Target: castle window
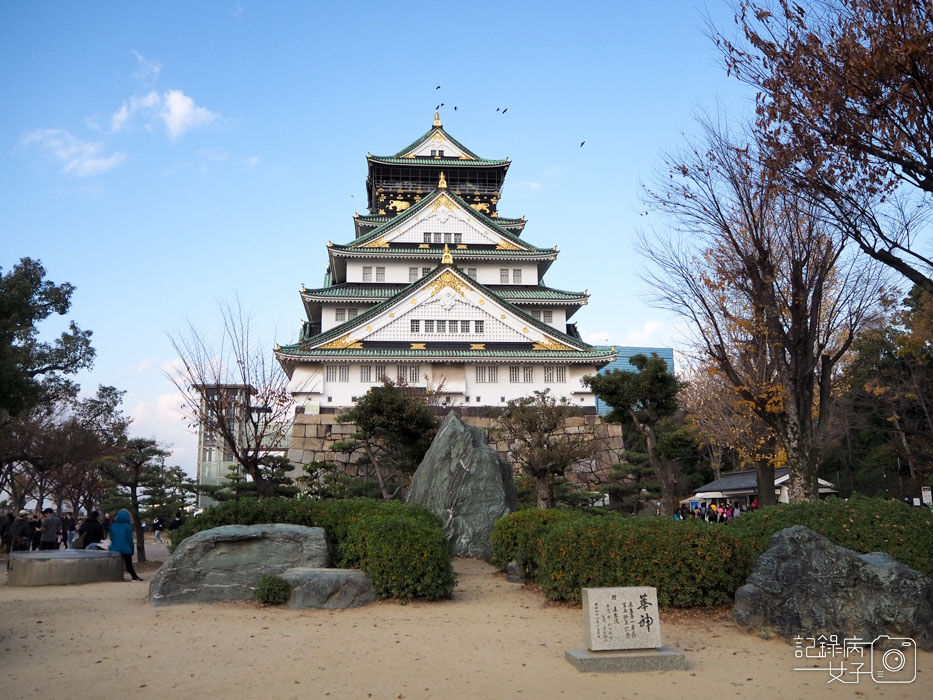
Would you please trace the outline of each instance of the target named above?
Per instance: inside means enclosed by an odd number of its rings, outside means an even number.
[[[420,333],[420,320],[412,319],[410,322],[410,329],[411,333],[416,334]]]
[[[500,283],[505,284],[509,283],[509,269],[500,269]]]
[[[476,365],[476,383],[496,383],[498,380],[498,365]]]
[[[452,233],[450,232],[445,232],[444,235],[444,242],[449,244],[453,242],[452,237]]]
[[[353,319],[357,317],[359,309],[355,307],[352,307],[347,310],[348,312],[347,318],[349,319]]]
[[[362,281],[367,282],[372,282],[372,266],[364,266],[362,269]]]
[[[552,310],[542,310],[542,320],[546,323],[551,323],[553,320],[553,314]]]
[[[466,320],[462,320],[460,323],[460,333],[470,333],[470,321]]]
[[[338,375],[339,373],[338,380],[340,382],[349,382],[349,365],[340,365]]]
[[[360,383],[370,383],[372,374],[372,365],[360,365]]]
[[[327,365],[325,370],[327,382],[335,382],[337,379],[337,365]]]
[[[512,282],[515,284],[519,284],[522,280],[521,269],[513,269],[512,274]]]
[[[475,280],[477,276],[477,268],[473,267],[474,268],[467,268],[467,275],[471,278]]]
[[[535,320],[540,321],[541,321],[541,310],[537,309],[533,309],[535,310],[531,310],[530,314]]]
[[[336,308],[335,311],[335,322],[344,322],[346,319],[346,308]]]
[[[413,282],[417,281],[418,277],[418,267],[409,267],[409,282]]]
[[[425,333],[433,333],[434,331],[434,321],[432,320],[425,320],[424,322],[425,326],[424,331],[425,329]]]
[[[446,320],[436,320],[436,333],[446,333]]]
[[[462,242],[462,233],[455,233],[453,234],[454,238],[454,243],[457,244],[461,244]]]
[[[432,241],[432,234],[429,232],[425,232],[423,235],[423,242],[426,243],[430,244]]]
[[[385,267],[380,266],[376,268],[376,282],[385,282]]]
[[[480,320],[476,320],[474,323],[474,333],[483,333],[484,327],[484,321]]]
[[[422,277],[426,276],[430,273],[431,269],[432,268],[426,267],[422,267],[421,270]]]
[[[545,383],[562,383],[566,382],[566,367],[562,366],[544,366],[544,379]]]
[[[441,243],[442,241],[443,234],[439,232],[436,232],[433,234],[434,238],[434,243]]]

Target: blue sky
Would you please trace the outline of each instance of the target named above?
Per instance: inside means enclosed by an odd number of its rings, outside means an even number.
[[[178,400],[161,370],[175,360],[167,336],[190,320],[209,334],[217,332],[217,301],[238,297],[258,320],[270,343],[294,341],[302,315],[299,286],[319,286],[326,262],[325,244],[353,239],[352,213],[364,213],[366,153],[392,154],[429,129],[439,102],[444,127],[481,157],[512,159],[499,209],[504,216],[527,216],[525,239],[563,251],[545,279],[552,287],[590,290],[592,302],[574,317],[587,340],[628,345],[679,345],[677,320],[647,304],[634,245],[636,231],[649,224],[638,194],[656,171],[662,151],[679,146],[699,109],[719,110],[736,119],[751,113],[750,95],[726,75],[704,30],[704,15],[729,28],[733,17],[725,2],[475,2],[470,4],[265,2],[199,2],[195,3],[3,3],[0,7],[0,265],[6,271],[24,255],[42,260],[51,279],[76,285],[70,317],[95,334],[96,368],[77,377],[87,391],[103,383],[127,390],[125,408],[134,418],[133,435],[156,438],[174,449],[173,461],[194,473],[195,439],[177,414]]]

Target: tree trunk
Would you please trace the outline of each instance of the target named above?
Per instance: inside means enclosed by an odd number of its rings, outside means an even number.
[[[551,507],[552,497],[549,479],[549,475],[546,471],[545,473],[536,475],[537,489],[537,501],[536,505],[538,509],[548,509]]]
[[[392,499],[393,495],[388,492],[383,473],[381,468],[368,440],[364,440],[363,443],[366,453],[374,469],[383,499],[387,501]]]
[[[777,501],[774,486],[774,471],[771,465],[765,460],[758,460],[756,463],[756,481],[758,497],[757,498],[759,506],[775,505]]]
[[[133,526],[136,538],[137,556],[138,562],[145,562],[146,560],[144,531],[143,531],[141,518],[139,508],[139,503],[137,491],[135,487],[130,489],[131,505],[135,522]]]
[[[661,489],[661,515],[673,516],[676,506],[676,480],[674,476],[673,465],[666,460],[661,460],[657,455],[657,437],[652,427],[638,422],[634,411],[630,411],[636,429],[645,437],[649,459]]]

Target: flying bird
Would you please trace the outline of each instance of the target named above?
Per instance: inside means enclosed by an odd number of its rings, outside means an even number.
[[[500,112],[501,108],[497,107],[496,112]]]
[[[584,141],[581,141],[580,146],[580,148],[581,146],[582,148],[585,143],[585,139]]]
[[[502,113],[503,115],[507,112],[508,108],[506,108],[502,110]]]
[[[441,86],[439,85],[437,85],[435,89],[436,90],[441,89]]]
[[[436,111],[439,110],[439,109],[441,105],[439,104],[437,105],[436,105],[435,109]]]
[[[454,106],[454,111],[457,111],[457,106]]]

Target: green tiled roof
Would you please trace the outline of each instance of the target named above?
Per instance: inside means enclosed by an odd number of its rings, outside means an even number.
[[[476,249],[450,250],[455,259],[478,257],[527,257],[538,258],[556,256],[558,251],[533,248],[529,250]],[[425,256],[429,255],[436,258],[438,253],[438,249],[408,248],[365,248],[349,245],[334,245],[329,248],[330,251],[344,253],[348,252],[368,254],[389,254],[399,256]]]
[[[432,136],[436,132],[440,133],[448,140],[456,146],[462,151],[468,155],[478,160],[481,160],[478,155],[474,153],[469,149],[444,130],[442,126],[431,126],[433,127],[413,142],[394,155],[393,158],[400,158],[405,154],[419,146]]]
[[[366,321],[375,317],[394,304],[396,298],[403,296],[413,290],[424,287],[450,267],[442,264],[437,266],[431,273],[399,290],[394,296],[371,307],[358,316],[310,339],[291,345],[281,347],[280,352],[302,351],[302,347],[317,345],[338,339],[355,327],[364,325]],[[457,268],[453,266],[461,276],[478,290],[496,299],[503,307],[522,319],[526,323],[567,345],[578,349],[574,351],[563,351],[565,356],[572,356],[578,352],[593,352],[592,347],[581,340],[570,336],[536,319],[504,299],[493,290],[470,278]]]
[[[613,353],[594,349],[573,351],[497,350],[455,350],[441,349],[437,350],[381,349],[322,349],[302,350],[299,344],[281,347],[276,353],[285,357],[329,357],[374,358],[400,357],[456,359],[511,358],[522,358],[529,361],[540,360],[585,360],[595,362],[602,360],[609,360],[614,357]]]
[[[382,286],[364,283],[343,283],[316,289],[304,289],[302,295],[340,299],[355,298],[375,299],[379,300],[389,298],[408,285],[400,284],[389,286]],[[517,300],[566,301],[580,301],[585,300],[587,295],[583,292],[573,292],[540,286],[519,287],[504,285],[489,285],[487,288],[500,298],[507,299],[513,302]]]
[[[395,165],[425,165],[449,167],[471,167],[508,166],[511,161],[503,160],[471,159],[447,158],[407,158],[391,156],[387,157],[379,156],[368,156],[370,161],[382,164]]]
[[[473,209],[469,204],[452,192],[448,190],[435,189],[416,204],[407,209],[375,229],[356,239],[353,243],[346,247],[360,247],[367,242],[376,239],[390,229],[396,227],[423,209],[440,194],[444,194],[463,207],[468,213],[476,218],[479,222],[495,231],[511,242],[523,248],[533,251],[545,252],[545,249],[536,248],[501,226],[497,223],[496,219],[487,216]]]

